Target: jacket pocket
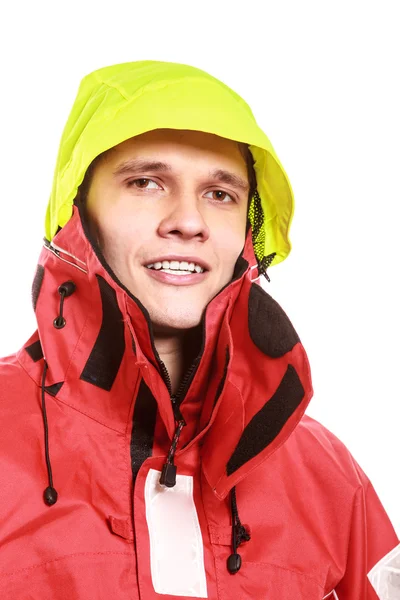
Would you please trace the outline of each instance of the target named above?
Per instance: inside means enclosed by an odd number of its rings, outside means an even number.
[[[210,539],[215,561],[218,595],[220,600],[274,600],[322,600],[324,593],[323,587],[309,574],[296,569],[292,569],[289,565],[281,564],[264,559],[260,551],[260,561],[251,560],[247,559],[249,544],[253,544],[251,540],[240,545],[237,551],[242,560],[241,569],[235,574],[230,574],[227,567],[227,561],[232,551],[231,543],[232,533],[231,528],[223,527],[209,527]]]
[[[0,574],[0,600],[98,600],[104,598],[118,598],[118,600],[134,600],[138,598],[136,573],[134,555],[130,552],[84,552],[53,559],[43,563],[23,568],[17,568],[12,572]]]

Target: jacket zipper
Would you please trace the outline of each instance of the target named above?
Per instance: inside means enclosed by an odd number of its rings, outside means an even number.
[[[172,394],[172,386],[170,377],[167,369],[164,362],[160,358],[158,361],[161,371],[162,376],[165,383],[169,392],[171,399],[174,398],[180,405],[180,399],[183,399],[187,392],[193,373],[197,367],[200,359],[198,356],[193,362],[189,369],[186,372],[179,386],[178,390],[176,394]]]
[[[175,432],[173,438],[166,460],[163,467],[159,482],[167,487],[174,487],[176,483],[177,468],[174,463],[174,458],[181,433],[186,423],[180,410],[180,404],[187,392],[191,382],[193,374],[199,363],[199,358],[198,356],[187,371],[181,382],[176,394],[172,394],[172,389],[171,380],[167,369],[164,363],[159,358],[159,363],[162,375],[169,392],[173,410],[176,426]]]

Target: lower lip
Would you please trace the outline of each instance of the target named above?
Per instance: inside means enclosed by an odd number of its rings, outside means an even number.
[[[185,286],[197,284],[203,281],[207,274],[207,270],[201,273],[193,273],[185,275],[175,275],[161,271],[162,270],[149,269],[145,267],[146,270],[150,276],[159,281],[163,283],[178,286]]]

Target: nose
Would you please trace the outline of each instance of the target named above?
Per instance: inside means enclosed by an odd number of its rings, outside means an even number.
[[[158,232],[161,237],[168,238],[176,238],[184,240],[189,240],[196,239],[203,242],[207,240],[210,235],[210,231],[196,197],[186,194],[187,195],[176,197],[172,202],[170,198],[168,209],[159,224]]]

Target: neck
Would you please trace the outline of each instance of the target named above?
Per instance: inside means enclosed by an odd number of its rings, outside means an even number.
[[[186,371],[190,366],[195,358],[199,347],[198,343],[200,334],[198,328],[187,330],[183,330],[163,331],[155,329],[154,334],[154,340],[155,346],[160,357],[166,367],[170,377],[172,394],[176,394],[178,390],[183,377]]]

